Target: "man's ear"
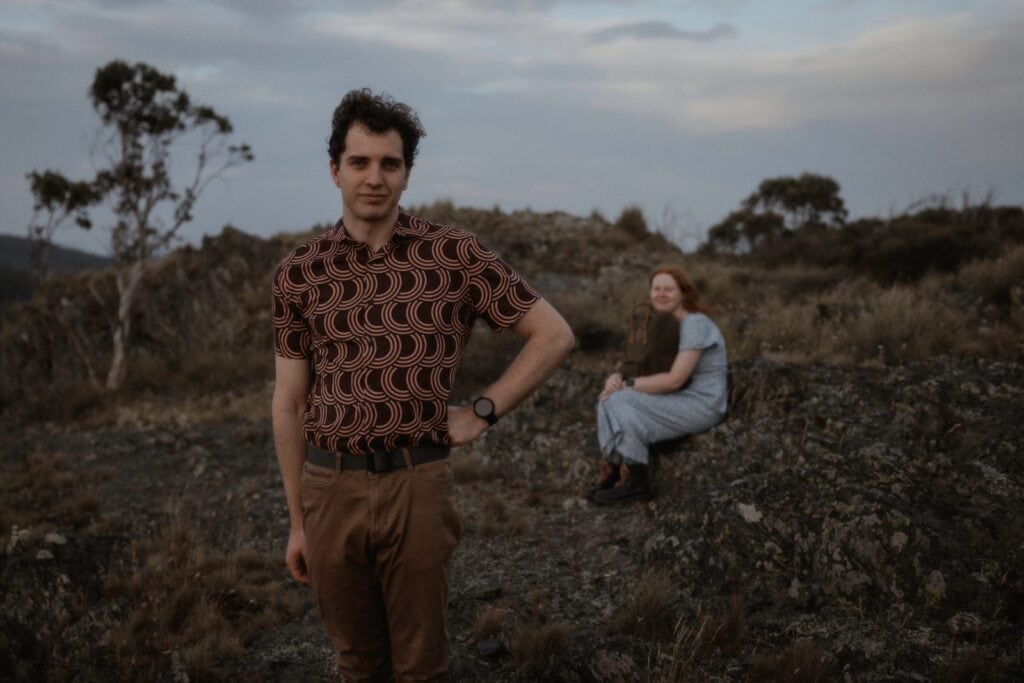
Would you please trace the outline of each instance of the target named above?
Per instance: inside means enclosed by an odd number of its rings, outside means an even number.
[[[329,170],[332,180],[336,187],[340,187],[340,181],[338,177],[339,167],[333,160],[329,160]]]

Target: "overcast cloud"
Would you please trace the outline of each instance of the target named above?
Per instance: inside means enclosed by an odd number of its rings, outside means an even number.
[[[22,234],[33,206],[24,174],[49,167],[83,179],[95,171],[90,156],[98,123],[85,95],[96,68],[114,58],[145,62],[172,73],[193,96],[231,118],[238,140],[252,144],[257,161],[233,171],[202,198],[185,237],[193,241],[229,222],[256,235],[296,230],[337,217],[340,202],[328,177],[325,147],[331,111],[346,90],[367,85],[416,106],[428,131],[406,197],[407,205],[447,197],[460,204],[615,214],[635,202],[688,247],[766,177],[813,171],[836,177],[853,215],[889,213],[932,193],[995,192],[998,202],[1024,204],[1024,160],[1020,142],[1024,111],[1024,2],[943,0],[778,2],[499,0],[383,0],[354,2],[242,0],[160,2],[9,0],[0,2],[0,79],[3,149],[0,159],[0,232]],[[59,241],[103,252],[106,235],[68,229]]]

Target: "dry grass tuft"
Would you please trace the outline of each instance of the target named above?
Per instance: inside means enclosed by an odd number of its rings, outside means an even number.
[[[714,614],[704,622],[701,632],[701,644],[704,649],[717,649],[724,652],[734,651],[740,647],[747,632],[747,624],[742,606],[739,600],[734,597],[727,608],[722,613]]]
[[[791,644],[777,654],[755,657],[752,663],[751,674],[755,680],[785,681],[789,683],[821,683],[839,679],[838,663],[831,653],[819,648],[812,641],[802,641]]]
[[[39,524],[69,527],[78,530],[95,527],[101,519],[99,500],[93,486],[96,482],[109,476],[109,471],[102,468],[92,468],[79,472],[72,468],[72,460],[67,454],[60,452],[52,454],[37,452],[6,468],[0,474],[0,528],[8,529],[15,524],[23,528]]]
[[[478,642],[489,638],[493,638],[499,635],[504,625],[509,610],[498,607],[491,607],[480,612],[476,618],[470,632],[470,638],[472,642]]]
[[[482,534],[486,536],[493,536],[498,533],[507,520],[507,509],[504,501],[499,498],[494,496],[489,496],[483,503],[479,529]]]
[[[518,630],[511,643],[511,651],[513,662],[518,668],[537,674],[550,670],[568,644],[571,632],[567,624],[557,623],[543,624],[537,621],[530,621]]]
[[[658,679],[664,683],[680,683],[699,680],[695,668],[703,649],[702,644],[702,635],[705,631],[707,624],[706,619],[696,628],[686,626],[681,618],[675,627],[673,643],[669,656],[668,670]],[[659,656],[663,652],[659,649]]]
[[[251,549],[240,549],[227,553],[204,545],[191,525],[180,516],[171,520],[156,538],[139,541],[131,545],[128,565],[111,572],[107,581],[107,594],[127,602],[128,612],[124,622],[110,634],[110,642],[118,665],[124,675],[153,680],[169,668],[169,655],[179,658],[191,678],[220,678],[223,664],[243,656],[244,644],[263,631],[297,616],[300,608],[298,593],[287,588],[277,561]]]
[[[663,639],[672,635],[675,621],[677,591],[671,575],[667,570],[657,569],[649,569],[625,586],[623,603],[609,624],[609,630],[613,633],[630,634],[644,638]]]
[[[500,498],[496,496],[490,496],[483,502],[483,515],[493,518],[497,522],[504,522],[507,518],[507,508],[505,502]]]
[[[703,680],[696,666],[702,659],[716,650],[723,652],[734,652],[740,647],[747,632],[747,623],[739,600],[733,598],[727,608],[721,612],[700,618],[695,625],[689,625],[680,618],[675,626],[672,646],[667,655],[667,669],[660,680],[674,683],[684,681]],[[659,647],[658,652],[660,661],[666,658],[666,652]]]
[[[511,537],[515,537],[522,536],[528,533],[532,527],[530,520],[521,514],[512,517],[506,524],[506,528],[507,534]]]
[[[955,281],[957,285],[978,297],[982,303],[989,303],[1004,307],[1010,306],[1015,303],[1019,306],[1021,302],[1019,298],[1024,287],[1024,245],[1018,245],[1008,249],[998,258],[972,261],[961,268]]]

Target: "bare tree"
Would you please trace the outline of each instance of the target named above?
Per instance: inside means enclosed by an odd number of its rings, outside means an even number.
[[[67,186],[77,192],[36,193],[38,210],[50,210],[50,220],[41,230],[51,232],[72,213],[81,226],[89,222],[83,204],[68,201],[68,197],[107,198],[116,219],[110,234],[117,293],[117,308],[109,316],[111,332],[111,360],[103,386],[108,390],[117,389],[124,381],[131,329],[131,316],[147,264],[173,242],[180,228],[191,220],[196,201],[211,182],[229,168],[254,158],[248,144],[228,145],[232,127],[230,121],[209,106],[193,104],[189,95],[178,87],[175,77],[144,63],[129,64],[118,59],[98,69],[88,94],[103,123],[98,149],[105,163],[92,183],[76,184],[49,170],[39,178],[55,188]],[[186,184],[177,187],[171,173],[171,152],[186,135],[199,137],[195,166]],[[52,195],[57,197],[51,205],[43,199]]]

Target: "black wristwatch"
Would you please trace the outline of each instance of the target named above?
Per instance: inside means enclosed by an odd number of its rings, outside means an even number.
[[[633,388],[635,384],[635,377],[629,377],[624,381],[624,385],[629,388]]]
[[[495,406],[492,400],[486,397],[482,396],[473,400],[473,411],[476,416],[487,421],[489,425],[493,425],[497,422],[498,418],[495,412]]]

